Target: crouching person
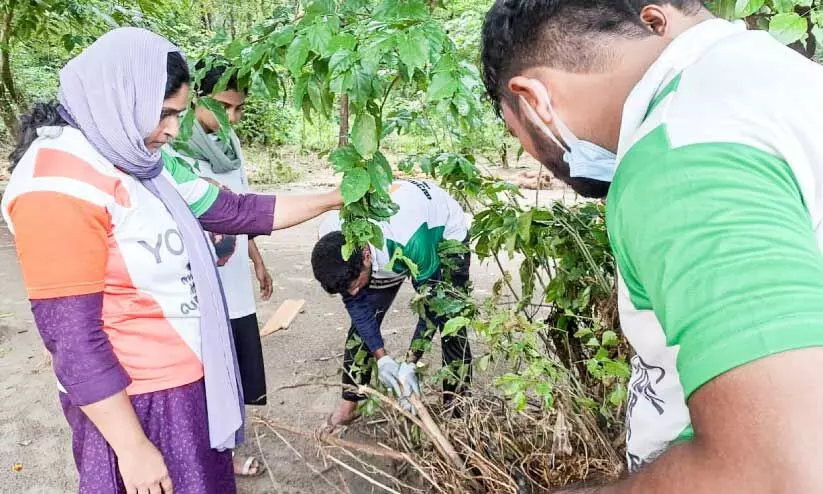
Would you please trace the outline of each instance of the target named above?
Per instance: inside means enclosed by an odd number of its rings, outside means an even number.
[[[372,359],[376,359],[379,378],[384,385],[396,392],[407,409],[412,409],[407,399],[412,392],[420,393],[415,368],[436,331],[442,330],[448,318],[437,314],[427,307],[417,324],[412,343],[403,361],[399,363],[387,353],[381,333],[382,322],[405,278],[410,277],[409,268],[402,262],[390,262],[398,252],[417,266],[416,276],[411,276],[414,289],[420,293],[427,285],[431,287],[445,280],[444,268],[438,254],[438,246],[442,240],[466,241],[468,230],[466,216],[460,205],[442,189],[431,182],[408,180],[394,182],[390,191],[392,199],[399,207],[399,211],[387,221],[379,223],[386,242],[382,248],[371,245],[354,252],[347,261],[343,259],[342,248],[345,242],[338,213],[330,214],[319,230],[321,237],[313,249],[311,261],[314,275],[328,294],[339,294],[352,320],[345,345],[342,402],[327,421],[328,431],[333,432],[358,418],[357,403],[365,397],[353,391],[358,384],[367,384],[371,381]],[[454,396],[467,393],[471,377],[471,352],[465,328],[454,335],[441,337],[443,362],[450,370],[443,384],[443,405],[450,406]],[[468,289],[469,280],[470,253],[456,255],[449,264],[457,267],[449,272],[449,281],[459,289]],[[357,354],[367,354],[366,359],[356,359]]]

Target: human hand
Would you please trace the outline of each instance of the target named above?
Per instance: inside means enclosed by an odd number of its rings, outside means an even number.
[[[260,286],[261,299],[265,301],[269,300],[271,298],[273,291],[273,281],[271,275],[266,268],[265,264],[261,262],[254,263],[254,268],[255,274]]]
[[[420,395],[420,390],[416,372],[416,364],[405,362],[399,366],[398,379],[402,387],[402,393],[400,403],[403,409],[415,415],[416,411],[409,399],[412,393]]]
[[[398,379],[399,366],[395,360],[387,355],[380,358],[377,363],[378,367],[378,375],[381,382],[388,388],[393,389],[397,396],[401,396],[401,391]]]
[[[136,445],[121,449],[117,454],[119,470],[128,494],[173,494],[173,488],[171,480],[163,458],[158,449],[147,438]]]

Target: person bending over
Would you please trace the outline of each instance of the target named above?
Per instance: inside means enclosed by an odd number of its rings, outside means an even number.
[[[448,318],[434,313],[427,306],[425,316],[418,321],[412,343],[403,361],[398,363],[386,350],[381,332],[381,324],[405,278],[410,276],[410,269],[402,262],[390,262],[400,253],[417,267],[416,276],[411,276],[414,288],[419,292],[444,280],[444,268],[438,255],[438,246],[442,240],[466,241],[468,228],[465,214],[459,204],[442,189],[429,181],[395,181],[390,190],[392,199],[399,207],[399,211],[387,221],[379,223],[386,242],[381,249],[373,245],[355,251],[347,261],[343,259],[342,250],[345,240],[340,230],[341,222],[339,214],[330,214],[319,229],[321,237],[313,249],[311,261],[314,275],[326,292],[340,295],[352,321],[345,344],[342,402],[326,422],[330,432],[349,424],[358,417],[357,402],[365,398],[354,390],[357,385],[370,383],[373,359],[377,359],[378,376],[384,385],[396,392],[407,409],[412,409],[407,399],[412,392],[420,393],[415,373],[416,365],[436,330],[441,330]],[[455,395],[466,393],[471,377],[471,352],[465,329],[461,329],[457,334],[441,338],[443,362],[451,371],[443,384],[444,405],[449,406]],[[453,259],[456,269],[449,273],[451,283],[459,289],[467,289],[469,281],[470,253],[465,253]],[[365,353],[366,359],[356,357]]]

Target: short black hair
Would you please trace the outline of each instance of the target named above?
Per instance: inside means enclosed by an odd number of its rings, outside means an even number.
[[[604,62],[604,50],[598,49],[606,45],[611,38],[648,36],[652,33],[640,20],[639,13],[646,5],[671,5],[687,13],[697,12],[704,6],[701,0],[497,0],[486,15],[482,32],[481,58],[484,84],[496,111],[500,116],[500,101],[507,93],[505,86],[510,78],[523,70],[540,65],[551,66],[574,72],[587,71]]]
[[[362,249],[355,250],[348,260],[343,260],[342,248],[345,243],[345,237],[339,230],[327,234],[320,238],[313,248],[311,260],[314,277],[318,280],[325,291],[331,294],[346,294],[352,284],[360,275],[363,269],[363,260]]]
[[[185,59],[181,53],[176,51],[170,51],[167,56],[167,71],[166,86],[164,92],[164,99],[171,97],[179,91],[182,86],[191,82],[191,77],[188,65]]]
[[[196,84],[196,91],[199,96],[207,96],[213,94],[215,88],[221,79],[229,68],[227,65],[217,62],[216,61]],[[231,75],[226,83],[224,90],[240,91],[236,72]],[[200,71],[208,65],[206,59],[200,59],[195,66],[195,70]]]

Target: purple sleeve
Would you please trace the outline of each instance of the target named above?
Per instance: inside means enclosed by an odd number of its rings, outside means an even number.
[[[123,390],[130,384],[131,380],[114,353],[112,346],[104,330],[101,317],[103,301],[103,293],[88,294],[31,301],[32,309],[36,324],[46,347],[52,355],[54,372],[73,404],[80,406],[91,404],[111,396]]]
[[[251,236],[260,235],[270,235],[273,230],[273,218],[276,198],[272,195],[248,194],[236,194],[221,188],[214,203],[199,219],[204,230],[216,233],[234,235],[246,234]]]

